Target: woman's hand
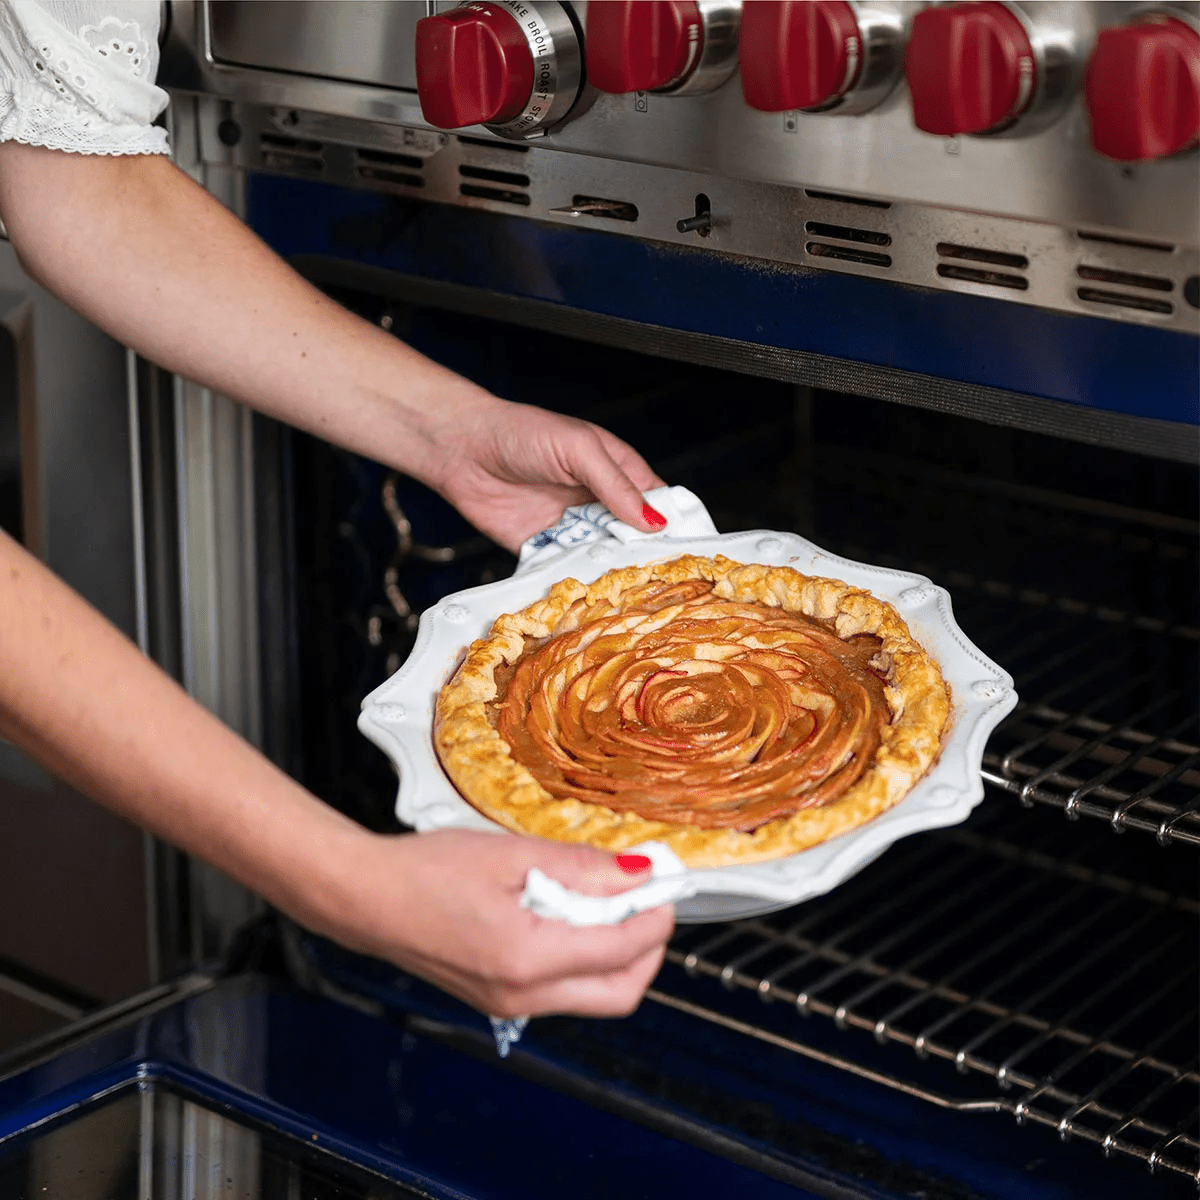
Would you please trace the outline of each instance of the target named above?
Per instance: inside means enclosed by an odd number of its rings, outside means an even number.
[[[469,407],[440,439],[445,458],[433,484],[474,525],[510,549],[516,549],[527,536],[557,522],[566,506],[599,499],[622,521],[646,532],[662,526],[644,512],[642,492],[664,484],[633,447],[598,426],[529,406],[488,399]]]
[[[381,957],[432,982],[483,1012],[503,1017],[560,1013],[613,1017],[631,1013],[657,972],[674,922],[670,906],[635,915],[619,925],[581,928],[539,917],[517,905],[529,869],[535,866],[574,892],[609,896],[648,881],[649,873],[625,874],[610,854],[585,846],[570,846],[537,839],[449,829],[431,834],[387,837],[375,834],[330,867],[322,910],[305,921],[353,949]]]

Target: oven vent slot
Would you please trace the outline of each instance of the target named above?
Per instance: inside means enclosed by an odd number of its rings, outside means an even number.
[[[1017,254],[942,242],[936,245],[938,256],[975,262],[980,262],[1012,269],[1024,270],[1029,266],[1027,256]]]
[[[1120,236],[1088,232],[1080,230],[1076,235],[1082,240],[1112,245],[1165,253],[1171,253],[1177,248],[1173,245]]]
[[[529,146],[511,141],[497,141],[458,135],[457,140],[461,145],[479,147],[489,150],[504,151],[524,154],[528,152]]]
[[[805,244],[806,253],[813,257],[854,263],[886,269],[891,267],[892,259],[890,255],[866,247],[889,247],[892,242],[891,236],[884,232],[817,221],[806,221],[805,233],[847,244],[836,244],[824,241],[810,241]]]
[[[354,156],[354,175],[367,182],[388,184],[396,186],[420,188],[424,186],[424,179],[420,173],[423,169],[424,160],[416,156],[375,150],[357,149]]]
[[[1080,300],[1169,316],[1174,310],[1173,302],[1159,296],[1144,295],[1145,292],[1165,293],[1173,291],[1174,283],[1168,278],[1081,264],[1076,267],[1076,274],[1083,280],[1119,287],[1141,289],[1133,293],[1113,291],[1106,288],[1087,286],[1078,287],[1076,294]]]
[[[941,242],[936,245],[937,254],[942,257],[961,261],[939,263],[936,270],[939,277],[991,286],[1020,290],[1029,288],[1026,276],[1008,273],[1012,271],[1024,271],[1029,265],[1028,258],[1024,255],[984,248]],[[966,262],[986,264],[991,267],[1004,267],[1010,270],[1004,271],[961,265]]]
[[[883,247],[891,246],[891,235],[880,232],[810,221],[805,224],[806,232],[823,237]]]
[[[573,216],[584,215],[605,219],[629,222],[637,222],[639,214],[638,208],[633,203],[576,194],[570,205],[549,211],[560,213],[566,213]]]
[[[806,253],[813,257],[831,259],[884,268],[889,268],[893,262],[890,255],[849,246],[836,245],[820,242],[807,242],[805,246]]]
[[[1002,272],[943,263],[938,265],[937,272],[939,277],[1025,291],[1028,287],[1028,280],[1023,276],[1009,274]]]
[[[1079,287],[1076,293],[1079,299],[1087,302],[1125,308],[1133,310],[1169,315],[1174,312],[1174,305],[1169,301],[1142,295],[1109,291],[1092,287]]]
[[[1167,293],[1173,289],[1173,281],[1168,278],[1142,275],[1133,273],[1113,270],[1082,264],[1077,267],[1077,273],[1082,279]]]
[[[462,182],[458,190],[462,196],[489,200],[526,207],[530,205],[530,197],[527,192],[514,189],[527,189],[530,184],[530,177],[522,174],[463,164],[459,168],[459,174],[464,180],[480,182]],[[487,183],[502,186],[485,186]]]
[[[459,170],[460,175],[465,178],[486,181],[518,187],[528,187],[531,179],[527,175],[468,165],[460,165]]]
[[[263,165],[272,169],[310,174],[321,174],[325,166],[324,154],[325,145],[320,141],[290,137],[282,134],[263,132],[259,134],[259,148]]]
[[[830,192],[816,190],[804,189],[805,194],[808,198],[884,210],[891,208],[891,202],[861,197],[844,195]]]

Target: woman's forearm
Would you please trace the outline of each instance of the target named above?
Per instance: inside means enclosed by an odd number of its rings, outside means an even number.
[[[107,333],[165,368],[438,486],[452,432],[472,408],[496,403],[493,397],[338,306],[294,272],[229,212],[166,159],[157,156],[97,157],[54,152],[10,142],[0,144],[0,207],[13,243],[28,272]]]
[[[352,861],[369,834],[313,797],[213,717],[147,659],[108,622],[6,535],[0,532],[0,733],[65,780],[126,818],[207,861],[311,925],[323,925],[324,876]]]

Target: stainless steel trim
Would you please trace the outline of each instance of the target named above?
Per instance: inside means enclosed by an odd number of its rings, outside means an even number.
[[[1007,5],[1023,24],[1034,52],[1035,76],[1033,91],[1028,101],[1002,129],[982,135],[988,137],[1021,137],[1040,132],[1063,118],[1080,89],[1085,65],[1095,41],[1096,21],[1091,8],[1074,0],[1018,0]]]
[[[213,988],[218,976],[198,970],[178,979],[154,986],[141,993],[88,1013],[69,1024],[0,1055],[0,1081],[48,1060],[93,1036],[99,1029],[106,1027],[116,1028],[144,1018],[177,1002]],[[26,1131],[21,1130],[9,1136],[19,1136]],[[0,1145],[6,1139],[0,1136]]]
[[[723,86],[737,70],[738,54],[738,33],[740,24],[741,0],[697,0],[703,32],[700,58],[695,68],[680,83],[659,90],[661,94],[680,97],[698,95],[714,91]]]
[[[277,146],[281,111],[301,129],[311,121],[307,111],[234,105],[227,111],[242,135],[232,148],[213,136],[205,144],[209,161],[248,171],[268,171],[509,214],[515,211],[545,221],[586,225],[645,241],[696,246],[697,234],[679,230],[678,220],[692,216],[697,195],[708,196],[712,218],[704,247],[767,262],[856,275],[1190,333],[1200,332],[1200,312],[1186,298],[1188,279],[1200,273],[1200,255],[1193,241],[1176,243],[1143,236],[1111,235],[1095,225],[1063,226],[917,204],[679,170],[557,151],[558,133],[528,147],[516,168],[506,143],[451,136],[433,153],[399,152],[418,160],[401,173],[365,171],[350,141],[352,121],[340,121],[337,140],[298,147],[293,155]],[[504,187],[462,196],[461,167],[517,170],[527,182],[517,195]],[[376,144],[383,129],[400,141],[431,136],[421,128],[361,124],[364,145]],[[581,213],[574,198],[609,201],[637,219],[612,221],[598,208]],[[676,103],[651,97],[652,108]],[[812,121],[843,119],[817,114]]]
[[[846,92],[826,108],[818,111],[836,112],[840,115],[856,115],[877,107],[893,93],[903,76],[903,50],[908,28],[917,3],[889,3],[885,0],[851,0],[860,35],[862,60],[857,79]]]
[[[252,413],[228,399],[176,376],[174,390],[182,663],[182,681],[187,691],[254,746],[261,746],[263,727],[255,534]],[[258,898],[205,863],[189,859],[188,879],[191,922],[187,950],[193,964],[222,954],[237,931],[262,908]],[[241,174],[224,169],[217,158],[220,106],[213,101],[178,103],[173,114],[173,139],[176,162],[236,214],[244,211]]]
[[[1103,158],[1090,147],[1088,115],[1081,95],[1074,93],[1061,118],[1021,136],[946,139],[914,129],[902,80],[884,102],[862,116],[848,109],[808,114],[760,113],[747,109],[738,86],[721,87],[703,95],[608,96],[587,92],[573,119],[562,121],[540,145],[603,161],[602,175],[624,175],[638,164],[686,172],[716,188],[720,180],[779,184],[1007,218],[1196,246],[1196,152],[1151,163],[1121,164]],[[428,131],[414,93],[380,82],[349,81],[215,62],[207,42],[207,0],[175,0],[160,73],[163,86],[274,107],[355,119],[372,126],[400,125]],[[1143,5],[1115,0],[1111,3],[1070,5],[1101,26],[1119,25]],[[390,4],[366,5],[383,22]],[[1185,16],[1193,10],[1186,7],[1170,11]]]

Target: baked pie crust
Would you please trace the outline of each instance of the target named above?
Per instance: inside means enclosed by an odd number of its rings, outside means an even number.
[[[949,693],[938,667],[891,605],[841,581],[803,575],[791,568],[739,564],[723,557],[684,556],[668,562],[613,570],[589,586],[568,578],[520,612],[499,617],[487,637],[474,643],[437,700],[434,731],[437,753],[452,782],[474,807],[512,831],[619,851],[651,839],[666,843],[689,867],[710,867],[765,860],[795,853],[858,827],[899,802],[937,759],[949,710]]]

